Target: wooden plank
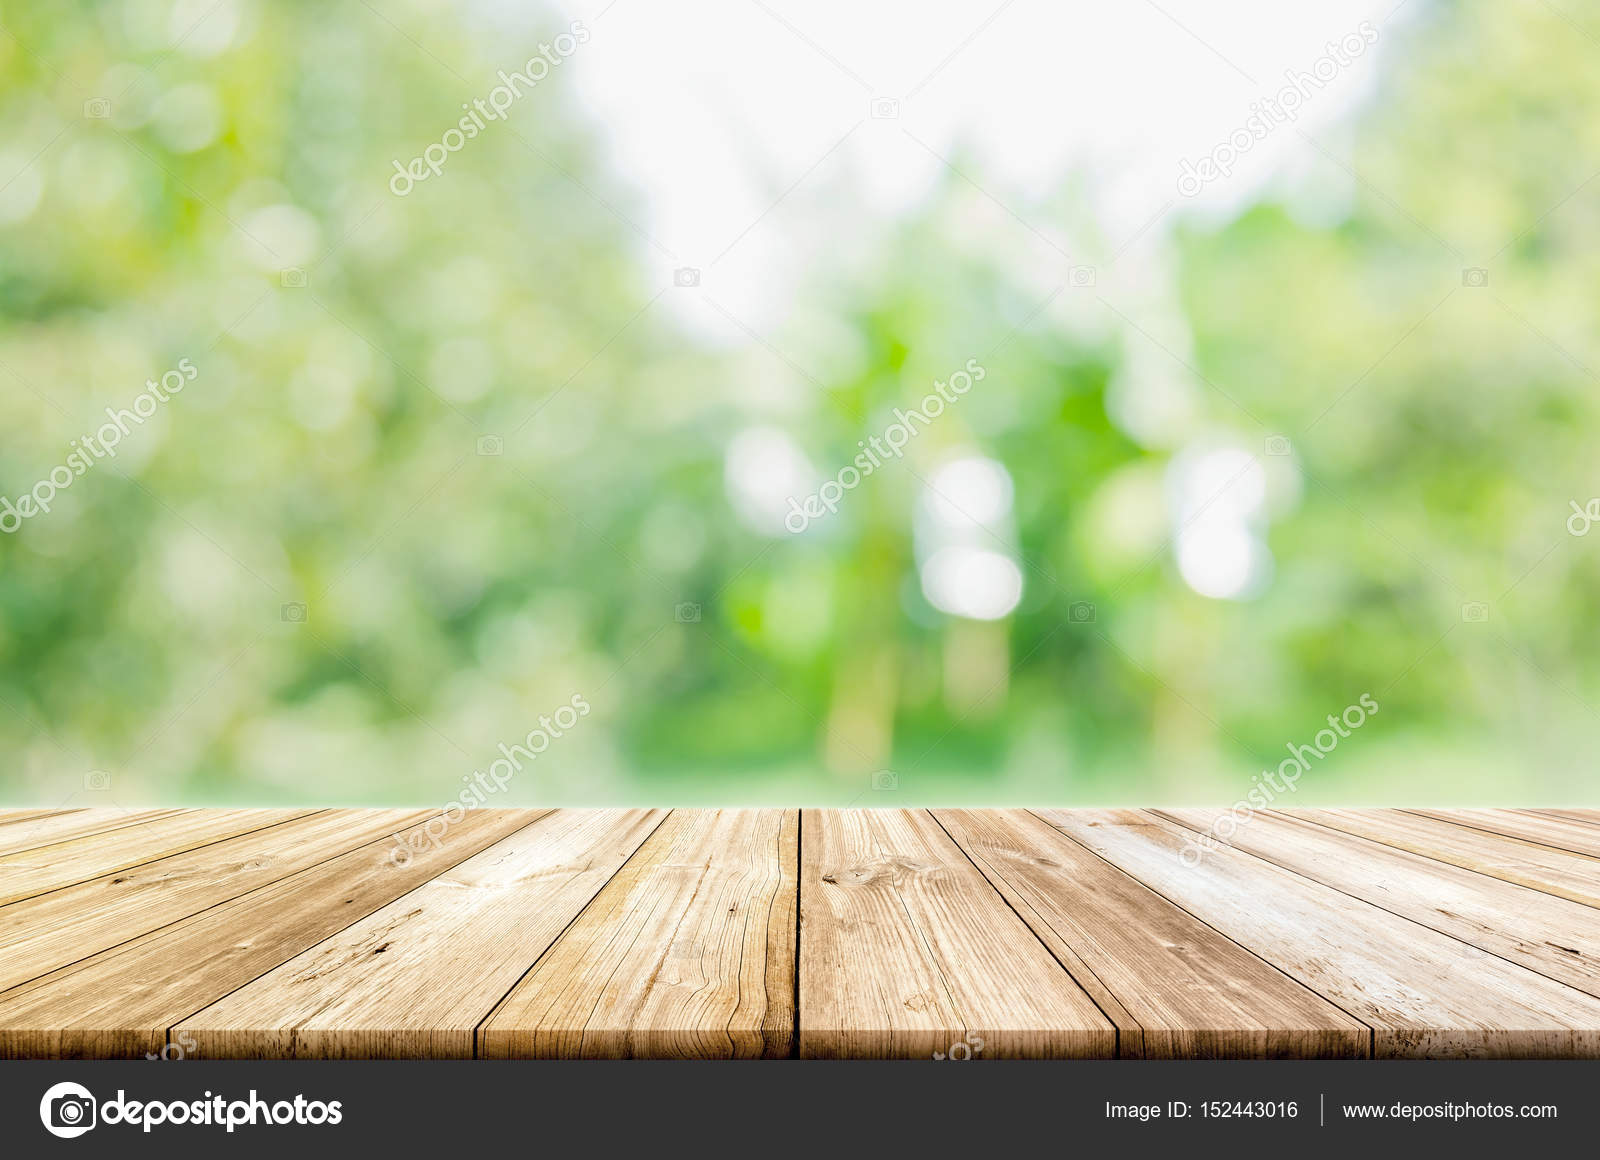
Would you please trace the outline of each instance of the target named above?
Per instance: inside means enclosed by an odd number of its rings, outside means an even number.
[[[607,885],[482,1026],[477,1037],[480,1055],[499,1058],[779,1058],[791,1055],[794,1035],[794,977],[799,819],[797,810],[676,810]]]
[[[0,1056],[137,1057],[173,1039],[204,1055],[353,1055],[690,1056],[826,1055],[926,1056],[983,1041],[982,1057],[1109,1053],[1118,1027],[1124,1054],[1192,1056],[1347,1054],[1369,1034],[1379,1055],[1571,1056],[1600,1054],[1600,910],[1560,890],[1600,893],[1599,827],[1549,810],[1263,811],[1193,867],[1179,855],[1220,811],[1039,811],[936,811],[806,812],[798,834],[794,810],[643,812],[631,844],[578,834],[584,814],[474,810],[428,847],[436,813],[328,810],[0,904]],[[150,811],[132,823],[117,809],[0,816],[0,836],[46,822],[44,846],[0,855],[0,898],[133,858],[144,859],[230,827],[232,811]],[[397,864],[388,836],[404,826],[418,840]],[[221,1014],[210,1040],[190,1026]],[[1350,831],[1358,823],[1384,831],[1382,840]],[[796,905],[803,925],[796,964]]]
[[[557,810],[178,1024],[174,1038],[192,1037],[201,1056],[240,1058],[470,1058],[474,1053],[474,1030],[663,820],[664,810]]]
[[[1008,879],[995,872],[995,863],[1004,861],[991,854],[986,857],[983,850],[984,839],[966,832],[951,817],[952,811],[929,811],[1009,905],[1019,914],[1054,957],[1081,987],[1117,1031],[1119,1057],[1142,1058],[1146,1052],[1144,1029],[1139,1019],[1129,1010],[1071,945],[1044,922],[1036,922],[1028,901]],[[1051,833],[1065,841],[1065,837],[1050,829]],[[984,815],[994,811],[977,811]]]
[[[0,828],[17,822],[72,813],[81,810],[5,808],[0,810]]]
[[[1600,810],[1584,809],[1539,809],[1532,812],[1591,825],[1600,825]]]
[[[1372,1034],[1367,1026],[1090,852],[1026,810],[934,810],[934,816],[1010,904],[1115,1022],[1117,1011],[1126,1011],[1133,1026],[1121,1028],[1121,1055],[1151,1058],[1283,1058],[1366,1057]],[[1109,1009],[1095,988],[1109,990],[1115,1005]]]
[[[370,843],[0,994],[0,1058],[137,1058],[164,1050],[169,1027],[542,816],[549,810],[470,810],[450,827],[447,841],[431,843],[422,823],[396,835],[414,852],[408,860],[392,857],[395,845],[384,841]]]
[[[1588,856],[1600,859],[1600,828],[1580,822],[1514,809],[1410,809],[1405,812]]]
[[[99,833],[56,842],[0,857],[0,906],[59,888],[103,876],[311,814],[314,810],[209,809],[186,811]]]
[[[799,1051],[805,1057],[932,1058],[935,1054],[969,1050],[980,1039],[982,1057],[1109,1057],[1116,1052],[1115,1028],[925,810],[805,810],[802,823],[799,979]]]
[[[1498,957],[1468,955],[1462,942],[1222,844],[1196,860],[1183,856],[1194,833],[1149,814],[1125,810],[1043,810],[1036,813],[1090,849],[1374,1028],[1375,1057],[1600,1057],[1600,1000]]]
[[[1201,833],[1228,833],[1225,843],[1281,867],[1444,933],[1600,998],[1600,910],[1297,819],[1258,812],[1246,824],[1212,830],[1229,811],[1182,809],[1151,811]]]
[[[92,881],[0,907],[0,990],[22,983],[371,842],[375,842],[430,817],[429,810],[329,810]]]
[[[1495,835],[1397,810],[1295,810],[1283,813],[1413,853],[1592,906],[1600,907],[1600,860],[1508,837]]]
[[[177,809],[124,810],[117,808],[93,808],[51,813],[41,817],[19,819],[0,828],[0,854],[12,854],[56,842],[67,841],[87,835],[138,825],[160,818],[175,816],[185,811]]]

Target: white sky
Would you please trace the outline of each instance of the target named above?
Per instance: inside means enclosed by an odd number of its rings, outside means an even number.
[[[981,159],[969,174],[991,198],[1027,221],[1015,227],[1071,253],[1074,241],[1026,208],[1080,168],[1106,238],[1131,238],[1170,202],[1174,205],[1136,245],[1157,247],[1179,212],[1227,212],[1271,182],[1314,168],[1317,189],[1338,191],[1339,175],[1299,134],[1303,130],[1328,143],[1330,127],[1370,94],[1386,38],[1423,0],[1396,9],[1397,0],[1239,0],[1221,5],[1174,0],[1085,3],[1078,0],[984,0],[972,3],[761,0],[560,0],[570,17],[585,21],[594,35],[564,66],[609,149],[616,173],[645,195],[644,252],[668,285],[674,265],[699,266],[707,290],[757,329],[784,312],[795,284],[832,228],[826,219],[903,213],[938,180],[958,152]],[[1190,200],[1176,194],[1180,158],[1198,159],[1244,123],[1251,101],[1281,89],[1286,69],[1305,70],[1366,19],[1379,29],[1379,42],[1307,101],[1301,116],[1252,148],[1234,173]],[[900,101],[898,119],[870,118],[871,101],[882,97]],[[691,324],[705,324],[707,312],[683,301],[670,304]],[[859,205],[817,197],[854,182]]]
[[[982,229],[971,230],[1012,274],[1048,293],[1069,281],[1072,264],[1099,266],[1099,285],[1169,357],[1190,340],[1175,299],[1166,238],[1184,214],[1228,215],[1275,183],[1294,192],[1301,213],[1338,212],[1352,178],[1322,153],[1342,150],[1332,130],[1373,92],[1380,61],[1398,26],[1427,0],[1239,0],[1223,5],[1176,0],[846,3],[842,0],[560,0],[594,35],[564,66],[620,177],[643,194],[640,251],[665,288],[677,266],[699,268],[700,291],[659,297],[680,324],[714,341],[746,346],[762,342],[797,305],[796,293],[821,264],[846,260],[959,166],[966,182],[981,187]],[[1253,515],[1188,529],[1178,549],[1185,581],[1210,597],[1242,598],[1265,587],[1272,569],[1259,518]],[[1005,554],[948,549],[922,562],[924,588],[936,607],[986,619],[1009,613],[1020,595],[1020,572]],[[1191,442],[1194,387],[1164,364],[1156,374],[1133,367],[1116,393],[1119,415],[1144,443],[1174,446]],[[1334,54],[1346,59],[1306,92],[1295,119],[1252,141],[1232,172],[1185,196],[1177,187],[1183,160],[1197,162],[1246,126],[1258,103]],[[787,486],[773,476],[786,457],[767,449],[743,469],[730,457],[730,489],[735,498]],[[1226,455],[1254,464],[1254,450],[1190,447],[1169,482],[1181,501],[1197,487],[1192,468]],[[1089,222],[1057,220],[1069,181],[1085,196]],[[1065,299],[1050,314],[1052,324],[1071,325]]]

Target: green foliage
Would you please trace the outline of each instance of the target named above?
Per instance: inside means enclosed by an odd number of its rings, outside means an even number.
[[[1397,66],[1350,134],[1348,166],[1323,175],[1346,205],[1335,221],[1276,196],[1217,226],[1180,225],[1174,244],[1193,367],[1070,285],[982,194],[953,178],[920,211],[814,285],[790,324],[741,356],[704,348],[674,327],[635,222],[642,216],[557,80],[541,86],[402,199],[386,183],[545,29],[475,30],[416,11],[382,22],[363,6],[249,5],[229,47],[210,55],[121,4],[8,10],[0,58],[0,337],[0,492],[15,499],[182,358],[198,378],[0,547],[0,792],[15,802],[95,804],[83,774],[111,770],[115,801],[434,802],[578,692],[595,711],[506,791],[508,802],[1199,801],[1230,797],[1365,692],[1382,712],[1301,786],[1299,801],[1571,800],[1584,793],[1600,681],[1595,541],[1567,536],[1568,501],[1600,494],[1594,466],[1600,302],[1600,70],[1566,18],[1534,6],[1437,6],[1386,59]],[[1288,437],[1294,455],[1272,458],[1271,583],[1247,602],[1199,596],[1173,565],[1172,461],[1191,440],[1220,439],[1258,455],[1270,436]],[[738,518],[726,478],[729,442],[751,428],[780,427],[824,478],[970,358],[986,378],[806,535],[768,535]],[[979,454],[1006,466],[1015,497],[990,546],[1021,561],[1025,590],[1014,614],[991,624],[946,616],[923,595],[915,523],[932,477],[952,456]],[[1116,420],[1119,390],[1192,376],[1199,407],[1182,439],[1141,441]],[[1092,237],[1075,200],[1029,208]],[[1473,601],[1490,603],[1487,623],[1462,620]],[[1488,286],[1463,286],[1466,267],[1487,268]]]

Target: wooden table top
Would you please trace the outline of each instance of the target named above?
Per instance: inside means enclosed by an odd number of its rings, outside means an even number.
[[[476,810],[455,817],[404,809],[0,810],[0,1058],[31,1057],[835,1057],[1600,1057],[1600,810],[1284,810],[1235,819],[1222,810],[825,810],[731,809]]]

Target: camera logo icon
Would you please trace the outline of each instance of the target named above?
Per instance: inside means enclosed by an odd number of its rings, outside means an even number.
[[[301,268],[288,268],[280,271],[280,285],[284,288],[303,288],[307,286],[307,275],[305,270]]]
[[[1069,268],[1069,284],[1074,287],[1092,287],[1096,285],[1097,272],[1096,267],[1089,265],[1074,265]]]
[[[97,1122],[97,1103],[94,1096],[84,1086],[71,1082],[62,1082],[52,1086],[45,1092],[40,1104],[40,1117],[45,1129],[55,1136],[62,1138],[75,1138],[94,1128]]]
[[[870,780],[871,789],[875,791],[892,791],[897,789],[899,785],[898,774],[892,770],[879,770],[872,774]]]
[[[1291,444],[1289,439],[1282,435],[1270,435],[1265,440],[1265,451],[1268,456],[1288,456],[1291,452]]]
[[[1478,623],[1487,622],[1489,618],[1489,604],[1482,602],[1468,602],[1463,604],[1461,609],[1462,621],[1470,623]]]
[[[876,97],[870,103],[870,115],[872,119],[898,119],[900,108],[900,101],[894,98],[884,97]]]
[[[674,616],[676,621],[680,623],[699,623],[702,618],[702,609],[700,604],[691,602],[682,602],[675,605]]]
[[[1462,285],[1466,287],[1481,288],[1489,285],[1489,272],[1483,268],[1472,267],[1462,269]]]
[[[91,770],[84,775],[84,787],[85,791],[98,792],[107,790],[111,787],[112,778],[109,772],[102,770]]]
[[[1077,601],[1070,604],[1068,610],[1069,622],[1082,624],[1096,622],[1096,606],[1092,602],[1084,601]]]
[[[108,119],[111,115],[111,103],[107,98],[97,97],[84,101],[83,114],[86,119]]]
[[[681,288],[694,288],[700,285],[701,271],[696,267],[680,267],[674,270],[673,278],[675,286]]]
[[[504,438],[497,435],[485,435],[479,437],[477,441],[477,455],[482,456],[501,456],[504,451]]]
[[[282,620],[286,623],[305,623],[307,619],[307,606],[300,602],[290,602],[282,605],[280,614]]]

